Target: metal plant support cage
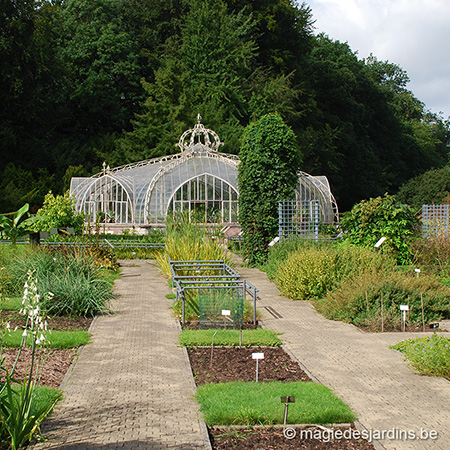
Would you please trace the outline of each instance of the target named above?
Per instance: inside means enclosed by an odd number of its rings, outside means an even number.
[[[227,322],[234,327],[242,326],[243,318],[243,304],[248,294],[253,301],[253,325],[257,325],[256,316],[256,305],[258,289],[246,280],[242,280],[239,274],[222,260],[196,261],[177,261],[169,260],[172,280],[176,293],[176,300],[182,300],[182,324],[186,324],[186,304],[188,292],[195,292],[199,297],[199,317],[202,323],[201,327],[215,327],[219,326],[218,314],[220,314],[220,328]],[[224,318],[223,310],[230,310],[230,315],[228,319]]]
[[[280,239],[292,236],[300,236],[309,239],[318,240],[319,234],[320,213],[319,212],[319,201],[315,200],[309,201],[285,201],[279,203],[279,235]]]
[[[446,204],[439,205],[422,205],[422,234],[424,238],[439,239],[448,239],[450,234],[450,205]]]
[[[199,324],[200,328],[242,328],[243,322],[244,302],[245,294],[243,286],[235,285],[237,286],[217,286],[213,289],[209,288],[198,289],[199,301]]]

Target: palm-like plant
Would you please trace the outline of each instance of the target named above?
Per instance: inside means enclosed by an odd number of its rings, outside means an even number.
[[[32,226],[36,220],[34,217],[32,217],[22,220],[23,217],[28,213],[29,209],[29,204],[27,203],[18,210],[18,211],[0,216],[0,232],[1,236],[11,240],[12,244],[15,245],[18,238],[30,232]]]

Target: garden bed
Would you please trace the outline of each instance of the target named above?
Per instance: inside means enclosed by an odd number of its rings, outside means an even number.
[[[39,385],[46,386],[52,388],[59,388],[77,353],[78,349],[61,349],[45,348],[37,350],[37,357],[40,358],[39,370],[40,376],[39,381]],[[76,331],[80,330],[87,331],[92,323],[93,318],[86,318],[54,317],[48,319],[48,328],[54,331]],[[16,366],[15,377],[16,381],[23,381],[24,377],[28,372],[27,370],[31,365],[31,348],[24,347],[21,352],[20,358]],[[25,317],[14,311],[1,311],[1,319],[10,324],[11,329],[18,327],[19,329],[25,325]],[[19,350],[18,348],[3,348],[2,354],[5,358],[4,367],[11,368],[15,361]]]
[[[47,319],[48,329],[55,331],[69,331],[84,330],[87,332],[94,318],[74,317],[52,317]],[[16,311],[0,311],[0,320],[2,320],[9,323],[11,329],[25,327],[26,319],[23,314],[20,314]]]
[[[187,348],[195,383],[199,386],[206,386],[215,383],[228,383],[225,388],[227,392],[233,388],[242,393],[243,386],[234,388],[235,381],[251,382],[255,381],[256,367],[256,361],[252,359],[252,353],[264,353],[264,358],[258,361],[258,380],[265,383],[251,383],[255,388],[258,384],[262,387],[267,382],[279,382],[286,383],[286,388],[291,392],[294,386],[293,382],[305,382],[305,388],[315,386],[326,389],[322,386],[309,383],[311,379],[300,366],[281,346],[269,347],[254,346],[250,347],[199,347]],[[208,425],[208,431],[213,450],[268,450],[272,449],[281,450],[300,449],[309,450],[374,450],[373,445],[365,440],[354,437],[343,439],[330,439],[329,428],[309,427],[314,434],[309,438],[301,435],[303,428],[294,426],[296,437],[288,440],[284,435],[282,426],[236,426]],[[332,427],[333,430],[348,431],[356,429],[353,424],[344,426]],[[281,420],[285,406],[277,403]],[[296,401],[307,401],[308,395],[305,390],[305,397]],[[204,411],[205,417],[211,420],[208,412]],[[317,432],[322,432],[321,438],[317,437]],[[225,399],[225,404],[229,405],[231,401]],[[253,408],[248,404],[249,411]],[[280,402],[279,396],[276,402]]]
[[[77,349],[38,349],[36,353],[37,358],[41,357],[41,362],[38,369],[40,374],[39,381],[39,385],[54,388],[60,388],[66,374],[69,369],[71,364],[77,353]],[[31,365],[31,348],[23,348],[13,377],[18,381],[22,382],[25,375],[29,376],[29,368]],[[11,349],[3,349],[2,354],[5,358],[4,367],[11,368],[15,361],[17,356],[18,350],[16,347]]]
[[[326,431],[323,433],[324,439],[303,439],[299,436],[304,428],[293,427],[296,431],[296,436],[292,439],[288,439],[284,436],[282,427],[241,427],[237,428],[233,427],[210,427],[209,430],[210,439],[213,450],[227,450],[231,449],[236,450],[296,450],[300,449],[305,450],[374,450],[374,446],[366,440],[358,439],[344,439],[328,440]],[[331,427],[332,430],[340,430],[343,434],[350,429],[354,430],[354,426],[347,427]],[[323,432],[319,427],[308,427],[313,434]]]
[[[311,381],[307,374],[302,370],[297,362],[293,361],[287,353],[280,347],[214,347],[211,360],[211,347],[196,347],[187,350],[196,384],[225,382],[234,381],[255,381],[256,371],[256,363],[252,358],[252,353],[264,353],[264,359],[259,360],[258,365],[258,377],[259,381]]]

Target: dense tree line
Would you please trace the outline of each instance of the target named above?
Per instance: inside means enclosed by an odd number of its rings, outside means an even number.
[[[127,0],[0,0],[0,146],[1,150],[0,213],[17,209],[26,201],[39,206],[49,190],[59,194],[67,189],[71,176],[85,176],[99,171],[103,161],[113,166],[171,153],[181,133],[194,124],[197,113],[202,114],[204,124],[215,130],[225,143],[222,151],[239,153],[244,127],[266,114],[277,112],[293,131],[303,156],[302,170],[312,174],[328,176],[341,209],[348,209],[360,199],[396,192],[405,181],[432,168],[441,168],[446,164],[449,141],[449,124],[428,110],[407,88],[408,74],[395,64],[371,58],[361,61],[349,46],[323,35],[315,36],[313,12],[306,4],[299,6],[291,0]]]

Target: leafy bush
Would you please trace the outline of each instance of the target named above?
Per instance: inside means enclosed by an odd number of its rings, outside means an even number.
[[[318,242],[312,241],[297,237],[292,237],[292,238],[280,240],[277,244],[270,248],[267,263],[260,268],[265,271],[270,279],[274,281],[279,270],[281,264],[285,262],[290,255],[298,251],[313,248],[317,248],[322,245],[330,245],[328,244],[322,244]]]
[[[399,201],[409,204],[419,212],[423,204],[439,204],[444,202],[444,200],[449,198],[450,194],[450,166],[448,165],[438,169],[432,169],[422,174],[410,179],[401,186],[398,192],[397,197]]]
[[[409,305],[408,324],[422,326],[422,317],[421,294],[423,299],[425,323],[450,317],[450,288],[440,283],[436,277],[425,275],[418,277],[406,275],[396,271],[390,272],[381,272],[365,273],[345,283],[340,284],[338,288],[328,293],[326,297],[315,302],[316,309],[327,318],[334,320],[339,320],[359,326],[368,327],[374,330],[381,330],[381,300],[383,300],[383,308],[384,330],[399,329],[401,321],[400,304]]]
[[[421,373],[428,375],[440,376],[450,380],[450,338],[439,335],[435,335],[427,337],[407,340],[390,347],[403,353],[410,364],[414,369]]]
[[[420,238],[411,243],[411,250],[414,255],[414,264],[429,273],[433,273],[447,279],[450,277],[450,240],[447,238]]]
[[[75,199],[71,197],[68,190],[64,195],[58,195],[54,196],[51,190],[45,197],[43,205],[41,209],[39,209],[36,216],[37,220],[35,227],[38,231],[48,231],[52,228],[60,228],[73,227],[76,233],[81,233],[83,229],[84,219],[84,215],[80,213],[76,213],[74,207]]]
[[[29,204],[27,203],[14,213],[9,214],[5,215],[0,215],[0,237],[3,238],[10,239],[13,245],[16,245],[17,239],[25,235],[31,231],[33,227],[36,220],[34,217],[24,218],[28,213],[29,209]]]
[[[388,256],[379,255],[371,249],[349,246],[313,246],[311,247],[300,248],[285,259],[284,263],[281,263],[275,276],[276,283],[283,294],[293,299],[318,299],[337,286],[337,284],[357,275],[362,272],[382,271],[393,267],[394,263]]]
[[[410,261],[413,256],[409,244],[411,239],[417,236],[419,232],[418,225],[418,219],[413,211],[409,206],[398,203],[394,197],[387,194],[383,197],[372,198],[368,200],[364,200],[357,204],[348,212],[343,215],[341,222],[342,229],[345,231],[344,238],[352,244],[368,247],[373,247],[381,237],[385,237],[387,241],[380,246],[380,251],[394,254],[400,263],[404,263]]]

